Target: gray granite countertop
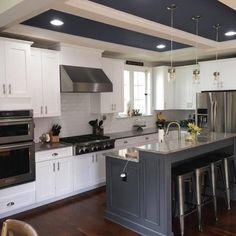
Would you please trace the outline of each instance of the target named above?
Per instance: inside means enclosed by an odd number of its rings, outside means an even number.
[[[163,142],[160,142],[154,141],[148,144],[131,148],[128,148],[114,151],[106,153],[107,154],[104,155],[123,160],[127,160],[135,162],[139,162],[139,155],[137,155],[136,159],[135,157],[131,158],[127,154],[134,151],[135,150],[139,151],[143,151],[166,155],[167,154],[173,153],[193,148],[204,145],[210,144],[219,141],[234,137],[236,137],[236,133],[231,133],[227,134],[223,133],[218,133],[210,132],[206,135],[202,136],[198,136],[197,140],[192,142],[188,141],[186,141],[186,134],[182,133],[180,139],[171,137],[169,138],[165,138]]]
[[[135,148],[139,149],[138,150],[156,153],[159,154],[168,154],[181,151],[187,149],[194,148],[200,146],[205,145],[219,141],[234,137],[236,137],[236,133],[227,133],[229,134],[223,133],[219,133],[209,132],[209,133],[203,136],[198,136],[196,141],[186,141],[185,139],[185,135],[187,134],[182,134],[180,139],[175,138],[173,139],[168,139],[168,138],[161,143],[159,142],[155,142],[144,145]]]
[[[44,151],[54,149],[68,147],[73,146],[65,143],[61,143],[61,142],[59,143],[36,143],[35,146],[35,152]]]
[[[155,128],[147,128],[142,130],[144,131],[137,131],[137,130],[121,132],[115,133],[109,133],[104,135],[106,135],[110,137],[112,139],[120,139],[125,138],[138,136],[152,134],[152,133],[156,133],[158,132],[157,128],[153,127]]]

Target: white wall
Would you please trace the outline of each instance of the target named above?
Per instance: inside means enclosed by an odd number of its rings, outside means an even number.
[[[91,114],[90,107],[90,94],[61,94],[61,116],[52,118],[35,118],[35,142],[39,142],[39,137],[44,133],[49,131],[53,124],[56,123],[61,124],[62,128],[60,136],[63,137],[77,135],[89,134],[92,133],[92,127],[87,123],[91,120],[96,119],[102,119],[101,115]],[[133,128],[134,121],[137,117],[118,119],[113,115],[109,114],[106,121],[104,121],[104,129],[105,133],[109,133],[126,131],[134,129]],[[147,128],[155,127],[155,116],[151,116],[149,117],[145,117]]]

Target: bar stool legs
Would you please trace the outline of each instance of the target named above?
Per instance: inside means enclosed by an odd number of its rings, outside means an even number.
[[[178,193],[179,197],[178,195],[179,201],[179,214],[180,226],[181,236],[184,236],[184,185],[182,176],[178,176]]]
[[[203,232],[201,231],[203,230],[202,228],[202,211],[201,207],[202,209],[201,198],[201,180],[202,178],[200,169],[196,169],[195,171],[196,179],[196,189],[197,205],[198,221],[198,227],[199,231]]]
[[[216,170],[214,162],[213,164],[212,162],[210,166],[211,168],[211,176],[212,190],[213,204],[214,206],[215,220],[218,221],[217,212],[217,205],[216,190]]]
[[[224,180],[225,184],[224,182],[225,186],[226,198],[227,209],[229,210],[231,209],[230,204],[230,194],[229,179],[228,163],[228,158],[224,158],[223,160],[224,172]]]

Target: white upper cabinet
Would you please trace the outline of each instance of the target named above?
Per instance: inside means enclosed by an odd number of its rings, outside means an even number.
[[[30,71],[32,86],[32,101],[34,112],[34,117],[42,117],[59,116],[61,111],[60,104],[60,90],[59,67],[59,53],[56,51],[40,49],[33,49],[32,47],[31,54],[31,64]]]
[[[176,82],[175,93],[175,109],[188,109],[192,110],[196,108],[196,93],[201,91],[200,90],[200,82],[199,84],[193,81],[193,72],[196,67],[195,65],[188,65],[190,66],[186,66],[176,67],[176,79],[175,84]]]
[[[1,38],[0,41],[0,97],[5,98],[0,101],[0,109],[27,109],[31,108],[31,99],[29,74],[30,52],[30,48],[31,42],[9,39]]]
[[[16,97],[28,97],[30,96],[29,79],[29,67],[30,49],[30,45],[28,44],[16,42],[6,41],[5,44],[5,54],[6,56],[5,61],[6,65],[5,68],[6,88],[6,92],[7,96]]]
[[[158,67],[153,68],[154,84],[154,91],[155,109],[158,110],[179,109],[190,110],[194,110],[196,106],[196,93],[200,91],[200,84],[193,83],[193,70],[195,69],[195,65],[186,66],[176,67],[176,73],[174,81],[168,81],[168,67],[164,66]]]
[[[154,105],[155,110],[162,110],[175,109],[174,99],[175,95],[175,82],[173,81],[168,82],[168,67],[166,66],[162,66],[160,67],[154,67],[153,69],[154,89]]]
[[[235,90],[236,88],[236,79],[234,79],[234,75],[236,74],[236,59],[234,58],[232,59],[224,59],[216,61],[210,61],[202,62],[200,63],[201,75],[201,89],[202,91],[221,90]],[[220,73],[219,80],[214,82],[214,78],[213,73],[216,71]]]
[[[113,92],[102,93],[98,94],[93,94],[91,100],[91,112],[94,113],[115,113],[122,112],[124,111],[123,92],[123,87],[124,65],[124,61],[122,60],[103,58],[102,61],[102,68],[107,76],[109,78],[113,85]]]

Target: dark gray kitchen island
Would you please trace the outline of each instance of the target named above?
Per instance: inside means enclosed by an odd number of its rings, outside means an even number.
[[[161,143],[155,142],[132,149],[117,150],[106,155],[107,202],[106,209],[106,218],[141,234],[150,236],[155,235],[169,236],[174,234],[172,232],[171,185],[171,170],[173,166],[188,160],[196,158],[203,154],[207,154],[215,151],[226,152],[232,155],[236,153],[236,144],[235,140],[236,134],[214,133],[209,133],[203,137],[199,137],[197,141],[193,142],[186,142],[184,136],[180,139],[167,139]],[[236,191],[235,186],[231,185],[231,200],[236,199]],[[138,149],[138,157],[132,156],[127,157],[126,153],[132,152]]]

